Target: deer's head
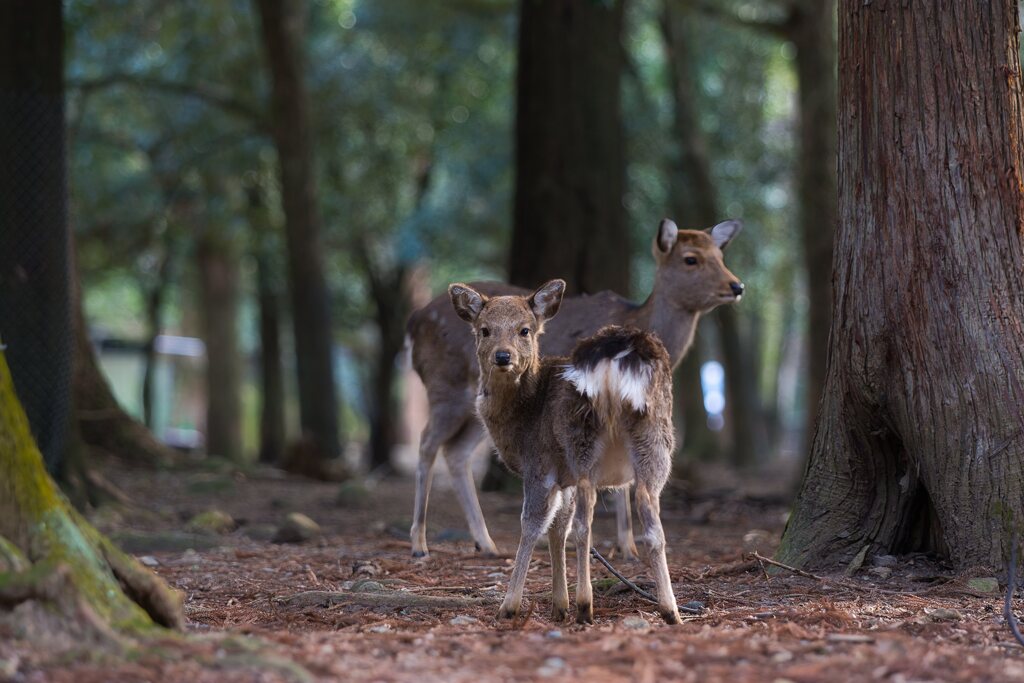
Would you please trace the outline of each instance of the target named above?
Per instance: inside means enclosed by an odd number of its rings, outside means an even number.
[[[657,267],[655,278],[655,290],[660,292],[679,309],[700,312],[706,312],[722,304],[738,301],[744,292],[744,285],[724,264],[722,251],[743,227],[740,220],[730,220],[720,223],[707,231],[693,230],[680,230],[672,220],[663,219],[653,244],[653,252]]]
[[[484,376],[493,377],[495,372],[516,380],[540,359],[538,336],[542,333],[544,323],[557,313],[567,284],[563,280],[557,279],[545,283],[529,296],[498,296],[489,298],[465,284],[457,283],[449,285],[449,294],[457,314],[473,326],[479,365]]]

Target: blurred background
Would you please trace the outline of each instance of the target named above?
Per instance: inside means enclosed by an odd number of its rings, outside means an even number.
[[[75,391],[83,430],[104,416],[104,378],[120,406],[173,448],[243,463],[261,461],[320,477],[411,472],[426,413],[425,393],[403,349],[406,317],[455,280],[504,279],[532,287],[539,263],[558,268],[575,292],[610,289],[641,303],[653,286],[651,244],[661,217],[672,216],[681,228],[706,228],[726,218],[742,218],[746,229],[726,250],[726,263],[748,286],[742,302],[703,319],[693,348],[678,370],[676,387],[682,463],[717,462],[736,468],[784,467],[796,473],[822,378],[829,321],[831,245],[835,213],[835,64],[832,3],[815,0],[521,0],[319,0],[311,2],[69,0],[65,5],[65,76],[71,221],[85,331],[101,372]],[[93,442],[112,439],[131,422],[107,423]]]

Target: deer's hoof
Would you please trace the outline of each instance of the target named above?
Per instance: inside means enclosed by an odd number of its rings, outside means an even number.
[[[591,602],[584,604],[578,604],[577,607],[576,622],[579,624],[587,624],[591,625],[594,624],[593,606]]]
[[[497,617],[498,620],[510,620],[514,619],[518,616],[519,610],[518,608],[514,609],[513,608],[502,605],[498,612]]]
[[[681,619],[677,610],[673,609],[671,610],[664,610],[660,611],[662,617],[665,622],[670,625],[677,625],[682,623]]]
[[[638,550],[635,544],[632,541],[627,544],[618,546],[618,549],[622,559],[626,561],[638,561],[640,558]]]
[[[475,550],[485,558],[494,558],[498,556],[498,551],[496,547],[493,543],[487,546],[483,546],[479,543],[475,543]]]
[[[554,623],[563,623],[568,617],[568,606],[563,606],[553,605],[552,608],[551,618]]]
[[[428,552],[424,550],[414,550],[412,553],[412,557],[417,559],[424,558],[428,556]]]

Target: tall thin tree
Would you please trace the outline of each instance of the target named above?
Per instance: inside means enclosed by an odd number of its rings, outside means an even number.
[[[331,458],[340,455],[338,404],[335,383],[329,294],[324,275],[322,243],[310,126],[310,100],[304,79],[305,3],[300,0],[255,0],[260,19],[263,44],[271,77],[272,130],[279,160],[288,255],[288,269],[294,330],[301,424],[303,432],[314,439],[321,456]]]

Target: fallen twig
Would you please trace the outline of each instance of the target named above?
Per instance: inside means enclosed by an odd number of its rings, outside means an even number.
[[[658,599],[652,594],[642,589],[617,571],[599,552],[596,548],[591,547],[591,555],[604,565],[606,569],[614,575],[617,579],[646,600],[658,605]],[[677,606],[679,611],[691,614],[702,614],[702,610],[697,608],[689,607],[685,606]]]
[[[401,591],[373,592],[342,591],[306,591],[278,600],[282,604],[291,607],[310,607],[314,606],[327,607],[340,604],[350,604],[374,607],[384,607],[403,608],[414,607],[447,609],[473,607],[486,604],[492,601],[482,598],[461,598],[449,596],[436,596],[415,594]]]
[[[1017,539],[1015,534],[1011,542],[1011,553],[1008,570],[1008,581],[1007,591],[1004,604],[1004,616],[1014,637],[1018,643],[1024,646],[1024,636],[1021,632],[1013,608],[1012,602],[1016,586],[1017,544]]]
[[[825,578],[785,564],[761,555],[755,550],[751,555],[759,562],[765,563],[792,572],[798,575],[820,581],[825,580]]]

